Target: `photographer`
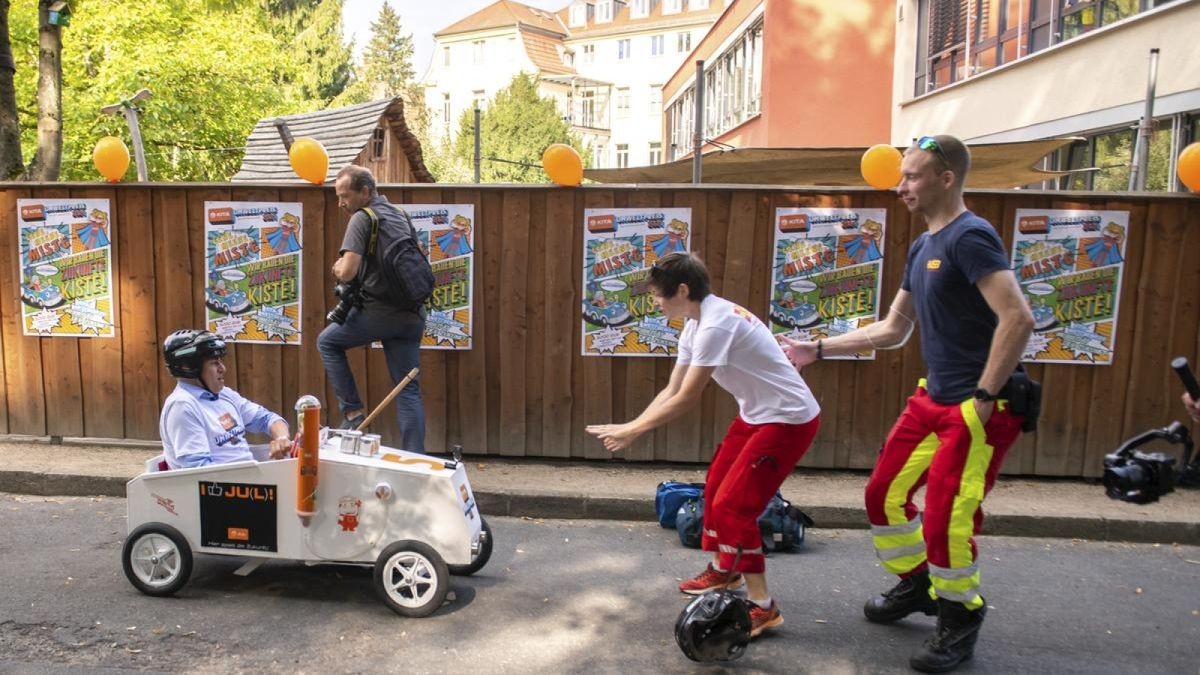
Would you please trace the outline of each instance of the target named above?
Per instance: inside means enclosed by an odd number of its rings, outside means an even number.
[[[367,345],[378,339],[382,344],[393,385],[418,365],[420,342],[424,332],[425,310],[422,306],[413,311],[393,306],[382,299],[388,296],[377,256],[364,260],[370,242],[372,222],[364,207],[369,207],[377,216],[379,229],[412,233],[413,227],[408,215],[377,193],[375,179],[370,169],[350,164],[339,171],[334,184],[339,206],[352,214],[332,272],[338,283],[340,303],[329,315],[331,322],[318,337],[318,348],[337,397],[344,420],[341,428],[356,428],[364,419],[364,407],[345,355],[346,349]],[[401,391],[396,400],[401,449],[413,451],[424,451],[425,420],[418,377]]]

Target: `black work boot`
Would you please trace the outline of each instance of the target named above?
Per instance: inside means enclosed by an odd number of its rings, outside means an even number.
[[[931,673],[940,673],[954,670],[959,665],[973,656],[974,647],[986,613],[986,603],[976,610],[969,610],[961,603],[942,599],[937,601],[939,611],[937,627],[934,633],[910,658],[910,666],[919,671]]]
[[[880,623],[890,623],[903,618],[915,612],[921,612],[926,615],[932,616],[938,613],[937,603],[929,596],[930,582],[928,571],[922,571],[903,579],[894,587],[883,594],[870,598],[864,606],[864,614],[869,621]]]

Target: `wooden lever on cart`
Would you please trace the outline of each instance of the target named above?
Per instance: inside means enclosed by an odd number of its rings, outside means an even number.
[[[396,386],[388,395],[366,418],[355,430],[364,431],[375,418],[412,380],[416,378],[419,372],[419,368],[413,368]]]

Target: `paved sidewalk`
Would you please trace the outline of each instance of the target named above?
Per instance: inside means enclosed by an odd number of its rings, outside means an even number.
[[[484,514],[549,518],[576,518],[653,520],[655,486],[664,479],[703,482],[704,467],[685,465],[522,460],[494,457],[467,456],[468,477]],[[1002,476],[986,503],[985,534],[1200,545],[1200,489],[1177,490],[1152,505],[1137,505],[1107,499],[1099,482],[1079,480],[1014,479]],[[157,443],[132,442],[119,445],[72,439],[56,445],[43,438],[9,437],[0,438],[0,492],[43,495],[103,495],[123,497],[125,482],[141,472],[145,460],[162,451]],[[867,475],[860,471],[799,470],[782,487],[783,495],[813,517],[820,528],[865,528],[867,523],[861,496]]]

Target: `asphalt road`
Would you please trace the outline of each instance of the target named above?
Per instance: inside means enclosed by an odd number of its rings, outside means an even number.
[[[451,600],[433,616],[421,619],[398,618],[375,597],[369,570],[271,561],[246,578],[232,575],[241,559],[198,555],[192,579],[175,598],[141,596],[124,578],[119,557],[125,530],[123,500],[111,498],[47,498],[0,495],[0,672],[30,673],[159,671],[166,672],[628,673],[637,672],[908,673],[907,656],[933,627],[932,617],[913,618],[892,626],[869,625],[860,614],[865,597],[892,584],[875,562],[866,531],[811,531],[804,553],[771,556],[768,577],[787,621],[778,631],[753,643],[745,657],[723,669],[690,663],[673,643],[672,626],[685,601],[673,585],[704,566],[704,554],[680,547],[674,533],[643,522],[490,519],[497,543],[490,564],[474,577],[454,579]],[[1200,548],[988,536],[981,541],[986,596],[991,607],[974,660],[961,673],[1200,673]]]

